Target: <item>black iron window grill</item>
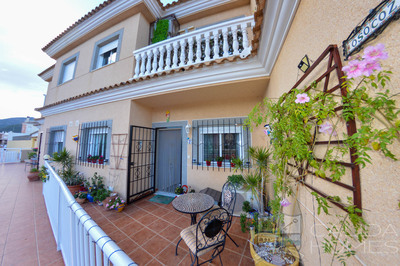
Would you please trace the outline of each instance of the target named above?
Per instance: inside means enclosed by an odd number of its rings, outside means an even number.
[[[56,127],[52,127],[48,129],[47,133],[47,139],[48,141],[46,147],[46,154],[48,154],[52,156],[54,152],[61,152],[65,145],[65,138],[67,126],[56,126]]]
[[[236,166],[232,160],[235,158],[240,158],[243,162],[245,168],[250,168],[250,161],[248,153],[248,150],[251,144],[251,137],[249,128],[244,126],[243,123],[246,117],[239,117],[237,118],[225,118],[217,119],[193,120],[192,125],[192,168],[211,169],[222,169],[225,171],[229,169],[230,171]]]
[[[91,166],[89,165],[101,166],[109,162],[110,154],[111,135],[112,129],[112,120],[105,120],[107,121],[102,121],[83,123],[80,125],[78,141],[78,147],[77,152],[78,164],[82,165]]]

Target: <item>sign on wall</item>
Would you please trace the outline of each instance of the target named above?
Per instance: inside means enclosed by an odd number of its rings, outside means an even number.
[[[346,59],[351,55],[356,53],[360,51],[365,43],[374,39],[384,30],[391,21],[396,20],[400,17],[400,0],[384,0],[374,9],[370,11],[369,15],[364,19],[364,21],[353,30],[346,40],[343,41],[344,55]]]

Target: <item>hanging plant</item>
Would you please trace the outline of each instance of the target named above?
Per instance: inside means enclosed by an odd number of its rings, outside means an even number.
[[[165,19],[166,20],[160,20],[156,22],[155,28],[153,33],[152,44],[165,40],[168,38],[169,26],[170,21]]]

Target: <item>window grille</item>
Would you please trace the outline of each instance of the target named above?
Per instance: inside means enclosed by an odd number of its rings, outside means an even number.
[[[112,120],[106,121],[101,121],[85,123],[81,124],[79,132],[79,138],[78,143],[77,156],[79,164],[97,164],[95,165],[106,163],[109,161],[110,155],[111,132],[112,130]],[[92,160],[92,158],[96,158],[96,160]]]
[[[46,154],[48,154],[52,156],[54,152],[61,152],[65,145],[65,138],[67,126],[58,126],[56,127],[51,127],[48,131],[48,140]]]
[[[250,162],[248,152],[248,150],[251,144],[251,137],[249,129],[243,126],[243,121],[247,118],[243,117],[237,118],[228,118],[199,120],[193,120],[192,125],[192,168],[197,167],[202,169],[206,168],[231,170],[235,165],[230,161],[235,158],[240,158],[243,162],[246,168],[250,167]],[[218,163],[218,158],[223,162]]]

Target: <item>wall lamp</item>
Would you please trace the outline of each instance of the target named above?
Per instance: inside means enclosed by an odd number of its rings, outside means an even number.
[[[309,59],[307,55],[305,55],[302,59],[298,65],[298,68],[304,73],[309,69],[310,65]]]

